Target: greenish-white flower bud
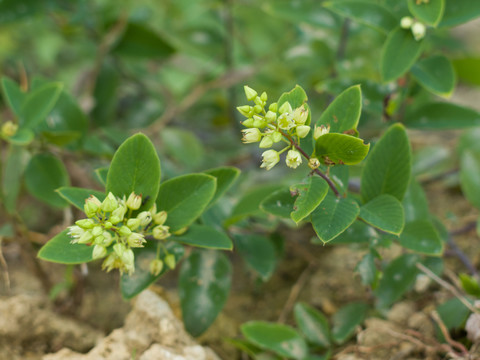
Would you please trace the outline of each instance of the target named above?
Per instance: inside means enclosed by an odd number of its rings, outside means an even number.
[[[134,264],[134,251],[128,248],[123,252],[123,254],[124,255],[120,256],[123,261],[125,266],[128,268],[132,265]]]
[[[135,233],[135,232],[128,237],[127,241],[130,247],[135,247],[133,248],[139,247],[143,247],[143,245],[146,241],[143,235],[139,233]]]
[[[279,131],[275,131],[271,134],[273,142],[276,143],[281,141],[283,136]]]
[[[296,169],[302,162],[302,158],[300,153],[296,150],[289,150],[287,154],[286,161],[286,165],[291,168]]]
[[[122,221],[123,221],[126,211],[127,210],[125,206],[121,206],[121,205],[114,210],[109,218],[109,221],[113,224],[115,225]]]
[[[266,127],[268,123],[267,122],[264,118],[256,115],[254,115],[253,120],[254,118],[253,127],[256,128],[262,128]]]
[[[262,112],[263,108],[261,105],[256,105],[253,107],[254,113],[258,114]]]
[[[124,225],[123,226],[122,225],[118,231],[118,233],[119,235],[124,237],[129,236],[132,232],[130,228],[128,226]]]
[[[164,259],[165,263],[170,269],[174,269],[176,265],[176,263],[175,256],[172,254],[168,254]]]
[[[245,129],[241,130],[242,134],[242,142],[245,143],[252,143],[260,141],[262,137],[262,135],[259,129],[257,128],[248,128],[250,129]]]
[[[291,106],[289,102],[287,101],[280,106],[279,111],[280,114],[291,113],[293,111]]]
[[[423,23],[417,22],[416,22],[412,25],[411,30],[413,35],[416,41],[417,40],[418,41],[424,38],[426,33],[426,27]]]
[[[166,222],[167,218],[168,215],[166,211],[163,210],[153,215],[153,219],[156,225],[162,225]]]
[[[11,121],[8,121],[4,123],[1,128],[1,135],[4,137],[11,137],[15,135],[18,129],[18,125],[17,125]]]
[[[269,135],[265,135],[261,141],[259,145],[259,148],[270,148],[273,144],[273,140],[271,136]]]
[[[91,219],[82,219],[77,221],[74,223],[84,229],[92,229],[95,224],[95,222]]]
[[[255,104],[263,108],[263,102],[260,97],[261,96],[257,96],[254,100]]]
[[[163,268],[163,261],[159,259],[155,259],[151,261],[149,266],[150,272],[152,275],[156,276],[160,274]]]
[[[320,161],[316,158],[312,157],[313,158],[310,158],[308,162],[308,166],[313,170],[317,169],[320,165]]]
[[[169,237],[170,235],[169,231],[169,227],[164,225],[159,225],[155,227],[154,226],[152,233],[154,238],[158,240],[163,240]]]
[[[316,140],[322,136],[329,133],[330,129],[330,125],[326,125],[328,126],[326,127],[323,125],[319,126],[315,126],[313,138]]]
[[[77,242],[80,244],[86,244],[91,242],[93,238],[93,236],[91,232],[91,230],[86,230],[80,237]]]
[[[244,86],[244,89],[247,100],[250,101],[254,100],[257,95],[257,92],[253,89],[248,86]]]
[[[269,105],[269,111],[271,111],[275,113],[278,111],[278,105],[277,103],[273,103]]]
[[[275,166],[279,161],[279,154],[276,150],[271,149],[264,152],[263,151],[262,157],[263,157],[261,166],[259,167],[269,170]]]
[[[96,226],[94,226],[91,231],[93,237],[96,237],[102,235],[103,231],[104,231],[102,227],[103,226],[98,225]]]
[[[248,105],[243,105],[245,106],[241,106],[237,107],[237,109],[243,116],[248,117],[249,117],[249,113],[252,111],[252,107]]]
[[[127,249],[126,246],[122,243],[115,243],[117,244],[113,245],[113,249],[115,253],[118,257],[122,258],[123,254],[126,250]]]
[[[106,231],[104,231],[102,235],[103,237],[103,245],[106,247],[110,246],[112,243],[114,239],[110,232]]]
[[[252,118],[250,118],[242,122],[242,125],[248,128],[252,128],[254,123],[254,119]]]
[[[131,209],[133,210],[137,210],[141,207],[142,201],[142,196],[140,195],[138,195],[133,192],[129,195],[129,196],[126,202],[126,206]]]
[[[112,212],[118,208],[118,202],[114,195],[110,192],[102,203],[101,206],[101,210],[103,210],[105,212]]]
[[[271,123],[275,122],[275,121],[277,117],[276,113],[272,111],[269,110],[265,116],[265,120],[269,123]]]
[[[107,230],[111,228],[112,228],[113,224],[109,221],[105,221],[103,225],[104,229],[108,229]]]
[[[308,118],[308,111],[304,104],[302,106],[294,110],[293,115],[293,119],[297,125],[304,125],[306,121]]]
[[[148,225],[152,220],[152,216],[150,211],[143,211],[137,215],[137,218],[140,222],[140,226],[142,226],[143,227]]]
[[[260,97],[263,102],[265,103],[268,99],[267,93],[265,92],[263,92]]]
[[[410,29],[414,22],[413,18],[412,18],[408,16],[404,16],[400,21],[400,26],[404,29]]]
[[[130,218],[129,220],[128,218],[126,225],[130,230],[135,231],[140,225],[140,220],[137,218]]]
[[[92,255],[92,259],[96,260],[97,259],[105,257],[107,254],[107,249],[103,246],[99,245],[95,245],[93,249]]]
[[[101,203],[98,198],[97,198],[93,195],[90,196],[90,197],[85,200],[84,211],[86,215],[90,218],[94,216],[100,208],[101,204]]]
[[[73,239],[71,242],[72,243],[77,243],[81,236],[85,233],[85,229],[82,228],[76,225],[72,226],[71,225],[68,229],[68,235],[74,238]]]
[[[307,125],[300,125],[296,127],[296,129],[297,135],[301,138],[305,138],[308,134],[311,128]]]

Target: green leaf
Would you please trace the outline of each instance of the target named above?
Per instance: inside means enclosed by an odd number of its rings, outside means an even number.
[[[480,113],[472,109],[450,103],[438,102],[433,103],[427,103],[412,113],[407,115],[405,118],[405,123],[409,128],[422,129],[435,129],[442,130],[468,128],[476,126],[480,126]]]
[[[105,199],[106,195],[102,192],[95,190],[73,187],[61,187],[56,190],[60,195],[64,199],[83,212],[86,199],[93,195],[101,201]]]
[[[16,82],[6,77],[2,77],[2,87],[4,96],[7,103],[10,108],[16,116],[20,116],[20,110],[22,105],[25,100],[26,95],[20,88]]]
[[[173,54],[175,50],[169,43],[158,34],[151,29],[139,23],[129,22],[123,35],[112,51],[115,53],[121,55],[139,59],[165,59]]]
[[[315,154],[318,159],[327,165],[336,164],[354,165],[362,161],[368,153],[371,144],[364,144],[363,140],[353,136],[343,134],[329,133],[319,137],[316,141],[315,150]]]
[[[404,216],[404,211],[402,205],[397,198],[387,194],[383,194],[376,197],[360,208],[360,213],[359,217],[369,224],[385,232],[397,235],[401,233],[405,223]]]
[[[380,70],[382,78],[384,82],[389,82],[394,80],[406,73],[413,65],[422,52],[423,40],[417,41],[414,38],[410,30],[399,28],[397,28],[389,34],[383,47],[380,62]]]
[[[68,236],[68,229],[66,229],[48,241],[40,250],[37,256],[41,259],[47,261],[64,264],[79,264],[92,261],[92,255],[93,247],[82,244],[71,244],[72,237]]]
[[[204,332],[213,322],[223,307],[227,299],[231,284],[232,269],[228,258],[220,252],[216,251],[202,251],[196,250],[183,262],[179,276],[179,294],[185,328],[192,336],[198,336]]]
[[[422,22],[435,27],[438,25],[442,18],[445,10],[445,4],[446,0],[430,0],[427,2],[419,2],[419,3],[415,0],[408,0],[408,7],[410,11],[416,18]]]
[[[464,273],[460,273],[462,274],[459,274],[459,278],[463,289],[464,289],[467,294],[472,295],[478,298],[480,295],[480,286],[478,282],[474,277]]]
[[[319,126],[323,125],[327,127],[330,126],[330,133],[341,133],[356,130],[360,118],[362,107],[362,97],[360,85],[355,85],[345,90],[333,100],[317,121],[316,125]]]
[[[382,309],[387,308],[399,299],[414,283],[418,272],[416,265],[418,258],[416,255],[409,254],[405,254],[400,256],[391,262],[384,271],[378,287],[375,291],[378,303],[377,302],[378,307]]]
[[[247,340],[259,347],[263,349],[272,351],[280,356],[300,360],[306,357],[308,353],[308,347],[305,341],[296,330],[287,325],[270,323],[261,321],[251,321],[241,325],[241,331]]]
[[[439,26],[442,27],[450,27],[458,25],[469,21],[479,16],[480,16],[480,2],[468,0],[447,0],[446,4],[443,18]]]
[[[64,165],[58,158],[53,155],[45,153],[41,153],[32,157],[25,171],[25,183],[28,190],[33,196],[53,207],[62,208],[67,206],[68,204],[55,190],[60,187],[69,185],[69,177]]]
[[[22,177],[26,167],[30,159],[30,153],[23,147],[12,145],[9,150],[6,162],[2,181],[3,203],[8,213],[13,214],[16,210],[17,199],[19,194],[22,182]]]
[[[401,201],[408,187],[411,171],[411,151],[409,141],[404,127],[400,124],[396,124],[391,126],[376,144],[370,153],[365,163],[361,180],[361,194],[365,203],[382,194],[389,194]]]
[[[228,236],[223,232],[217,230],[212,227],[203,225],[192,225],[187,232],[181,235],[177,236],[171,239],[181,243],[193,246],[200,247],[215,249],[228,250],[232,250],[233,246],[232,242]]]
[[[20,109],[20,126],[24,128],[32,129],[36,127],[40,122],[46,118],[57,102],[63,89],[63,84],[54,82],[56,83],[48,83],[28,93],[25,98]]]
[[[246,262],[248,266],[256,272],[260,276],[263,281],[267,281],[273,273],[276,263],[276,250],[271,240],[264,236],[252,234],[248,234],[244,235],[237,235],[235,238],[235,248]]]
[[[328,321],[322,313],[309,305],[304,303],[296,303],[294,307],[294,314],[296,323],[309,342],[319,346],[327,348],[331,346],[331,338]]]
[[[152,143],[145,135],[139,133],[132,136],[123,143],[115,153],[108,171],[106,187],[106,193],[112,192],[117,197],[129,196],[133,192],[143,197],[143,203],[141,209],[150,209],[157,197],[159,191],[160,181],[160,161],[157,155],[156,150]]]
[[[106,185],[109,168],[107,167],[104,167],[96,169],[95,170],[94,172],[97,179],[101,184],[105,186]]]
[[[480,57],[467,57],[465,58],[461,58],[453,59],[453,65],[456,74],[458,78],[462,81],[473,85],[480,86]]]
[[[455,73],[452,65],[448,58],[442,55],[435,55],[428,58],[423,59],[419,61],[412,67],[411,72],[417,81],[428,90],[440,96],[450,96],[454,89],[455,85]]]
[[[344,306],[335,313],[333,317],[333,321],[332,336],[335,342],[339,344],[343,343],[351,337],[355,331],[356,327],[361,324],[364,320],[368,309],[368,305],[364,303],[360,302],[355,302]]]
[[[302,220],[313,212],[326,196],[329,188],[326,181],[316,176],[312,176],[308,178],[307,183],[296,184],[290,187],[290,192],[298,194],[295,200],[293,208],[294,210],[290,213],[290,217],[298,224]]]
[[[411,178],[410,184],[402,202],[404,210],[405,218],[406,223],[418,220],[426,219],[430,218],[430,213],[427,200],[425,193],[420,185],[416,180],[417,179]]]
[[[360,209],[357,203],[350,198],[336,198],[333,193],[329,193],[322,202],[312,214],[311,222],[318,237],[322,243],[326,243],[332,240],[346,230],[355,220],[360,213]],[[320,243],[315,238],[314,243]]]
[[[462,191],[465,196],[471,204],[480,209],[480,193],[479,189],[480,185],[480,153],[466,150],[461,154],[460,163],[460,183]]]
[[[443,252],[443,247],[444,245],[437,231],[433,225],[429,220],[417,220],[413,222],[407,223],[400,237],[400,244],[404,247],[420,253],[431,255],[441,255]]]
[[[448,300],[442,304],[437,307],[437,311],[440,317],[448,330],[459,329],[464,329],[464,325],[471,311],[457,298],[455,297]]]
[[[32,130],[24,128],[19,128],[16,133],[12,137],[6,138],[7,141],[15,145],[19,145],[24,146],[30,144],[33,140],[35,136],[34,132]]]
[[[214,195],[216,190],[216,178],[212,176],[204,174],[190,174],[177,177],[164,182],[161,185],[156,202],[158,211],[166,210],[168,214],[166,224],[170,227],[170,231],[174,232],[190,225],[193,221],[199,217],[210,202]]]
[[[289,92],[283,93],[280,97],[277,102],[279,108],[284,103],[288,101],[290,104],[293,110],[300,107],[305,104],[306,110],[308,110],[308,116],[305,125],[309,125],[311,121],[311,112],[309,107],[307,103],[308,98],[303,88],[298,85],[293,89]]]
[[[387,33],[394,29],[398,25],[398,21],[394,15],[384,6],[369,1],[355,0],[336,0],[323,3],[324,6],[336,13],[342,16],[351,18],[360,23],[371,27],[377,30]]]
[[[368,285],[373,287],[378,279],[378,271],[374,261],[375,257],[372,252],[368,252],[358,263],[355,269],[356,272],[358,272],[361,278],[364,285]]]
[[[166,154],[176,161],[183,167],[190,169],[195,169],[205,160],[205,150],[202,144],[193,132],[171,127],[162,130],[161,134],[161,138],[166,149]]]
[[[208,175],[210,175],[216,178],[217,180],[216,192],[209,205],[210,206],[214,204],[233,184],[236,180],[240,174],[240,170],[234,167],[218,167],[220,168],[211,169],[203,172]]]
[[[143,248],[134,248],[135,260],[135,271],[132,275],[122,274],[120,281],[120,286],[123,299],[131,299],[147,288],[167,272],[169,271],[169,267],[165,263],[161,272],[156,276],[150,273],[150,264],[152,260],[156,259],[158,243],[154,241],[148,241]],[[175,258],[175,262],[179,263],[184,254],[184,250],[183,246],[173,241],[169,241],[165,244],[165,248],[168,252],[168,254],[173,254]],[[164,260],[166,255],[164,251],[160,251],[160,259]]]
[[[262,210],[273,215],[284,218],[289,219],[290,215],[294,208],[295,198],[287,187],[276,191],[268,196],[261,202],[260,207]]]

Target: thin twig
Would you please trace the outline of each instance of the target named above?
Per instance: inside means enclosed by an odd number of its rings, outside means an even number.
[[[462,354],[464,356],[468,355],[469,353],[465,346],[462,344],[452,339],[449,333],[447,328],[442,320],[439,315],[437,311],[432,311],[430,315],[435,322],[437,324],[445,339],[451,346],[458,349]]]
[[[3,236],[0,236],[0,264],[2,268],[3,272],[3,276],[7,293],[11,292],[10,291],[10,281],[8,267],[7,263],[3,255],[2,246]]]

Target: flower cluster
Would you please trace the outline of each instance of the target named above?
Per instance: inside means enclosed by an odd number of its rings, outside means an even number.
[[[3,124],[0,129],[0,135],[5,138],[11,137],[15,135],[18,129],[18,125],[12,122],[12,121],[8,121],[4,123]]]
[[[146,241],[145,237],[150,236],[158,240],[165,240],[170,236],[169,227],[164,225],[168,214],[164,211],[157,212],[156,204],[148,211],[141,211],[133,218],[133,212],[140,209],[142,202],[142,196],[132,193],[126,198],[121,199],[116,197],[110,192],[102,202],[96,197],[92,195],[85,201],[84,210],[87,218],[76,221],[75,225],[69,227],[69,235],[74,239],[70,242],[93,246],[92,259],[105,258],[101,268],[108,270],[117,269],[122,273],[132,274],[135,269],[133,248],[143,247]],[[162,270],[163,262],[158,257],[150,265],[150,272],[157,274]],[[173,266],[168,267],[175,267],[175,259],[172,255],[167,253],[165,260],[169,257],[173,257]],[[172,259],[168,265],[172,265]]]
[[[288,150],[286,158],[286,165],[291,168],[296,169],[302,162],[302,158],[300,153],[293,144],[292,139],[296,139],[295,143],[299,143],[300,139],[305,138],[309,133],[311,128],[307,123],[309,111],[305,104],[293,110],[290,102],[284,102],[279,107],[277,103],[273,103],[268,106],[268,111],[265,109],[268,97],[264,91],[260,96],[253,88],[246,86],[244,88],[246,97],[248,101],[253,101],[255,105],[252,106],[248,105],[237,107],[238,111],[247,118],[242,123],[247,129],[242,130],[242,141],[245,143],[252,143],[259,142],[259,147],[266,149],[271,148],[275,143],[284,142],[289,145],[279,151],[270,149],[263,152],[261,168],[269,170],[275,166],[280,160],[280,154]]]
[[[400,26],[404,29],[410,29],[413,35],[415,40],[418,41],[424,38],[426,33],[426,26],[422,23],[408,16],[406,16],[402,18],[400,22]]]

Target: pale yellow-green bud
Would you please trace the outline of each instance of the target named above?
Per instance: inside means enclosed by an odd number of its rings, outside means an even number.
[[[317,169],[320,165],[320,161],[316,158],[312,157],[313,158],[310,158],[308,162],[308,166],[313,170]]]
[[[407,16],[406,16],[402,18],[400,22],[400,26],[404,29],[409,29],[413,25],[414,21],[411,17]]]
[[[162,225],[166,222],[167,218],[167,212],[163,210],[153,215],[153,219],[156,225]]]
[[[417,40],[418,41],[424,38],[426,33],[426,27],[423,23],[417,22],[416,22],[412,25],[411,30],[413,35],[416,41]]]
[[[113,211],[109,219],[110,222],[115,225],[122,221],[123,221],[126,211],[127,210],[125,206],[119,206]]]
[[[101,209],[105,212],[112,212],[118,208],[118,202],[114,195],[110,192],[102,203],[101,205]]]
[[[151,261],[149,265],[150,273],[155,276],[159,275],[161,272],[163,268],[163,261],[159,259],[155,259]]]
[[[267,121],[261,117],[259,116],[254,115],[254,120],[253,124],[254,128],[263,128],[267,126]]]
[[[109,221],[105,221],[103,225],[104,229],[108,229],[107,230],[111,228],[112,228],[113,224]]]
[[[268,135],[265,135],[261,141],[259,145],[259,148],[269,148],[273,145],[273,141],[272,136]]]
[[[133,233],[128,237],[127,241],[130,247],[143,247],[143,245],[146,241],[143,235],[139,233]]]
[[[122,264],[120,259],[116,253],[115,252],[111,252],[106,258],[102,264],[102,269],[107,271],[108,272],[115,268],[120,268]]]
[[[77,242],[80,244],[86,244],[91,242],[93,238],[93,236],[91,232],[91,230],[87,230],[81,235]]]
[[[81,236],[85,233],[85,229],[81,228],[80,226],[74,225],[75,226],[70,226],[68,229],[68,235],[74,238],[73,239],[71,242],[72,243],[77,243]]]
[[[267,93],[265,92],[263,92],[260,97],[263,102],[265,103],[268,99]]]
[[[7,137],[11,137],[16,134],[16,133],[18,129],[18,125],[17,125],[11,121],[8,121],[4,123],[1,128],[1,132],[2,136]]]
[[[261,107],[262,109],[263,107],[263,102],[260,97],[261,96],[257,96],[254,100],[255,104]]]
[[[149,224],[152,220],[152,216],[150,211],[143,211],[137,215],[137,218],[140,222],[140,226],[144,227],[145,226]],[[155,209],[156,211],[156,208]]]
[[[279,110],[280,114],[291,113],[293,111],[291,106],[289,102],[287,101],[280,106]]]
[[[273,142],[276,143],[281,141],[283,136],[279,131],[275,131],[271,134]]]
[[[102,235],[103,235],[103,245],[106,247],[110,246],[112,243],[114,239],[110,232],[106,231],[104,231]]]
[[[254,123],[254,119],[252,118],[250,118],[242,122],[242,125],[248,128],[252,128]]]
[[[152,233],[153,233],[153,237],[158,240],[163,240],[169,237],[170,235],[169,231],[169,227],[164,225],[156,225],[158,226],[154,227]]]
[[[187,225],[186,227],[184,227],[174,232],[173,234],[177,236],[183,235],[188,229]]]
[[[245,129],[241,130],[243,136],[242,137],[242,142],[245,143],[252,143],[260,141],[262,137],[260,130],[257,128],[248,128],[250,129]]]
[[[124,264],[127,268],[132,265],[134,264],[134,253],[132,249],[126,248],[122,256],[119,257],[123,260]]]
[[[276,150],[271,149],[264,152],[263,151],[262,157],[263,157],[261,166],[259,167],[269,170],[275,166],[279,161],[279,154]]]
[[[296,129],[297,135],[301,138],[305,138],[308,134],[311,128],[307,125],[300,125],[296,127]]]
[[[269,111],[271,111],[275,113],[278,111],[278,105],[277,103],[273,103],[269,105]]]
[[[135,231],[140,225],[140,220],[137,218],[130,218],[129,220],[128,218],[126,225],[130,230]]]
[[[123,227],[122,225],[118,231],[119,235],[122,236],[129,236],[132,232],[127,226],[123,225]]]
[[[237,107],[237,109],[243,116],[248,117],[253,108],[252,107],[248,105],[243,105],[245,106],[241,106]]]
[[[329,133],[330,129],[330,125],[326,125],[328,126],[326,127],[323,125],[319,126],[315,126],[313,138],[316,140],[322,136]]]
[[[92,229],[95,224],[95,222],[91,219],[82,219],[77,221],[74,223],[84,229]]]
[[[302,105],[302,106],[294,110],[293,115],[293,119],[297,125],[304,125],[306,121],[308,118],[308,111],[305,106],[306,105]]]
[[[126,206],[131,209],[133,210],[137,210],[141,207],[142,201],[142,196],[140,195],[138,195],[133,192],[129,195],[129,196],[126,202]]]
[[[167,254],[169,255],[165,256],[164,260],[166,264],[170,269],[174,269],[176,265],[176,263],[175,256],[172,254]]]
[[[275,122],[275,121],[277,117],[276,113],[272,111],[269,110],[265,116],[265,120],[269,123],[271,123]]]
[[[86,215],[90,218],[94,216],[100,208],[100,207],[102,203],[93,195],[90,196],[90,197],[85,200],[84,211]]]
[[[96,260],[97,259],[105,257],[107,254],[107,250],[104,246],[100,245],[95,245],[93,249],[92,255],[92,259]]]
[[[116,243],[113,247],[114,252],[118,255],[117,256],[121,258],[122,257],[124,252],[125,252],[127,248],[126,247],[123,243]]]
[[[286,157],[286,165],[291,168],[296,169],[302,162],[302,158],[300,153],[296,150],[289,150]]]
[[[254,113],[258,114],[261,113],[263,109],[261,105],[256,105],[253,107]]]
[[[244,86],[244,89],[247,100],[251,101],[254,100],[257,95],[257,92],[253,89],[248,86]]]
[[[96,226],[94,226],[91,231],[93,237],[96,237],[102,235],[103,231],[104,231],[102,227],[103,226],[98,225]]]

